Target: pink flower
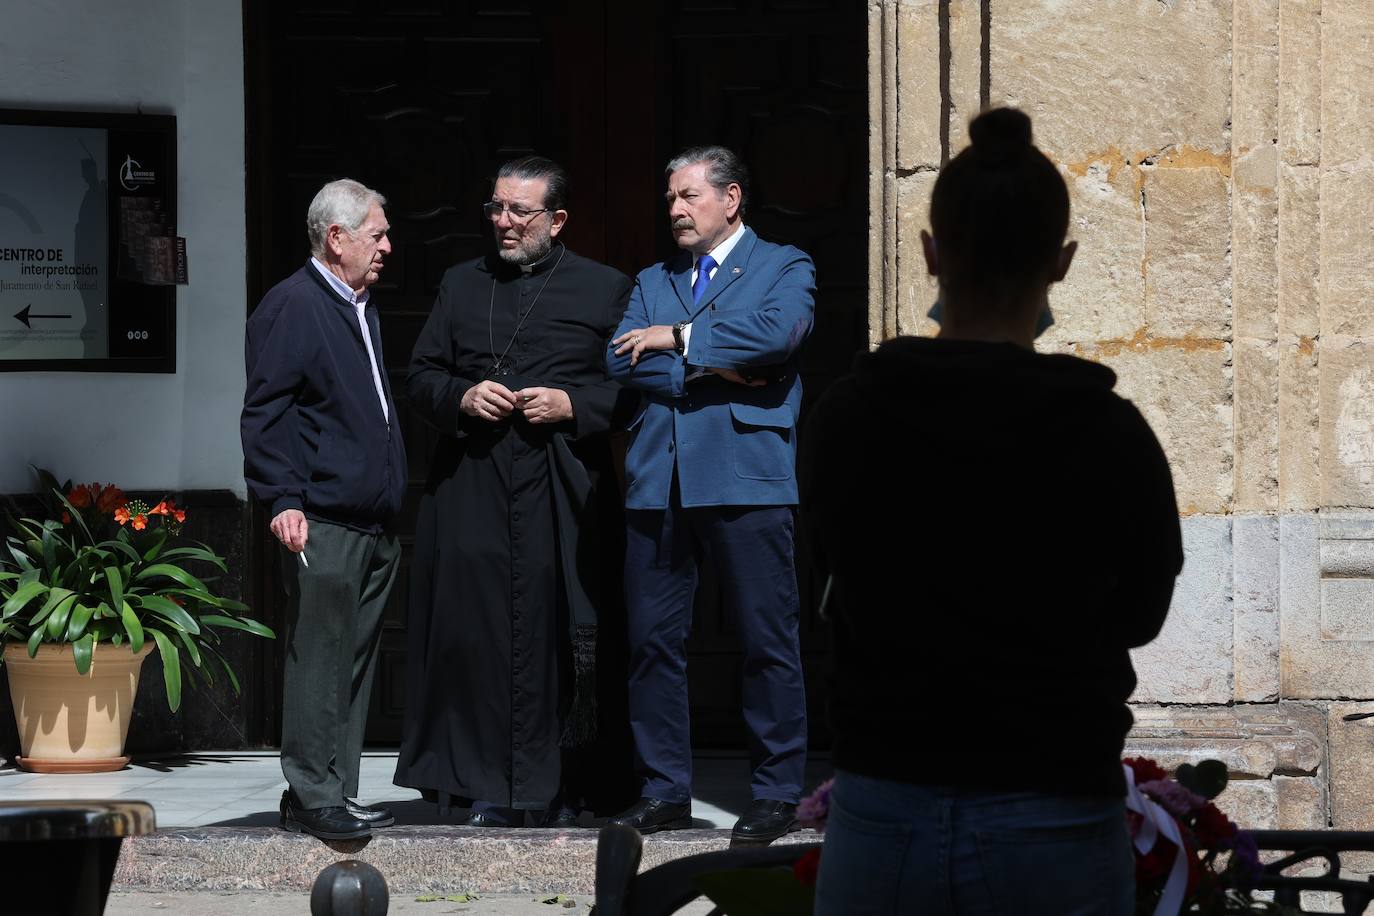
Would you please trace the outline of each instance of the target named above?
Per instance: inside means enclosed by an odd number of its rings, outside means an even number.
[[[828,816],[829,800],[834,780],[832,778],[822,782],[812,794],[802,799],[798,807],[797,816],[802,825],[823,831]]]
[[[1186,817],[1201,809],[1208,801],[1171,779],[1162,780],[1153,780],[1140,784],[1138,788],[1161,805],[1165,810],[1176,817]]]

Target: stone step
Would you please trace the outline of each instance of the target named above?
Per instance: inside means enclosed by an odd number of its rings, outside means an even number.
[[[371,840],[325,843],[310,836],[269,827],[203,827],[167,829],[125,841],[114,879],[115,891],[268,890],[309,890],[320,871],[334,862],[352,858],[370,863],[384,875],[393,894],[489,893],[590,894],[594,891],[597,830],[503,829],[424,825],[394,827],[376,831]],[[692,829],[661,832],[645,837],[641,871],[680,857],[728,848],[729,829]],[[778,842],[819,842],[819,834],[803,829]]]

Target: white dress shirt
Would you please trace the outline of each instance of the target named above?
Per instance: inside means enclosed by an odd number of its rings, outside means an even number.
[[[715,266],[710,269],[708,276],[708,283],[717,274],[721,265],[729,255],[741,237],[745,227],[742,221],[735,232],[708,253],[714,260]],[[686,361],[692,327],[690,323],[683,327],[682,333],[683,341],[683,356]],[[696,258],[691,274],[691,286],[694,287],[699,273],[700,258]]]
[[[359,296],[321,262],[312,256],[311,263],[337,293],[352,305],[356,312],[363,340],[369,357],[374,384],[379,400],[384,418],[389,424],[389,411],[369,329],[365,316],[365,309],[370,297],[370,291],[365,289]]]

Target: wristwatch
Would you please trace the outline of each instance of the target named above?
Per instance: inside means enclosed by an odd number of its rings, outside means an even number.
[[[675,351],[679,353],[683,353],[685,349],[683,330],[690,323],[686,321],[682,321],[672,325],[672,331]]]

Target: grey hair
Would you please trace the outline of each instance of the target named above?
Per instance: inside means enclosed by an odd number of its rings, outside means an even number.
[[[739,216],[744,217],[749,189],[748,170],[739,156],[728,148],[719,145],[695,146],[685,150],[668,162],[664,175],[669,177],[678,170],[699,163],[707,163],[707,180],[714,189],[723,194],[732,182],[740,187]]]
[[[338,225],[352,233],[356,231],[366,219],[372,205],[385,206],[387,200],[380,193],[352,179],[343,178],[326,183],[317,193],[309,206],[307,216],[307,230],[312,254],[318,258],[324,255],[329,226]]]

